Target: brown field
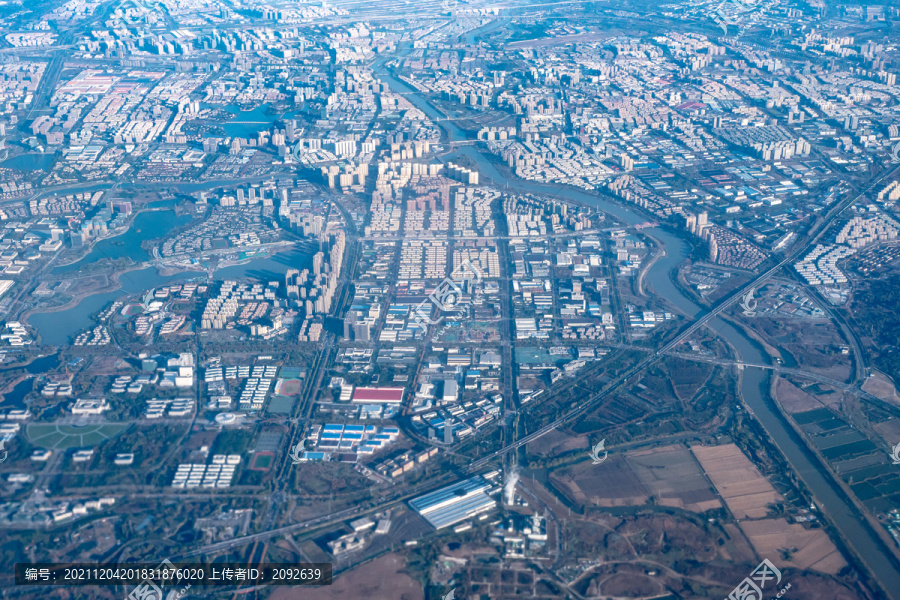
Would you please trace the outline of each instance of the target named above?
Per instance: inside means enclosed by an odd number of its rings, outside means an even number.
[[[616,506],[642,506],[652,496],[662,505],[700,512],[721,507],[722,503],[705,478],[699,465],[688,449],[677,445],[642,450],[620,455],[611,454],[609,460],[599,465],[594,465],[588,460],[559,469],[551,474],[551,479],[555,487],[575,503],[609,507]]]
[[[557,470],[549,476],[555,487],[574,502],[580,504],[591,504],[604,507],[644,505],[650,495],[637,476],[622,456],[611,455],[607,461],[599,465],[593,465],[589,459],[577,464]]]
[[[808,530],[798,523],[790,524],[784,519],[765,518],[768,513],[767,504],[783,501],[782,497],[736,445],[728,444],[714,447],[696,446],[691,448],[734,516],[741,521],[739,525],[759,555],[765,557],[779,556],[781,564],[804,569],[810,569],[835,575],[846,564],[831,540],[822,529]],[[782,549],[791,549],[791,559],[785,559],[781,554]]]
[[[740,525],[751,541],[760,556],[779,556],[779,564],[804,569],[810,569],[834,575],[847,564],[823,529],[807,530],[800,523],[789,524],[784,518],[755,521],[745,521]],[[795,549],[789,561],[779,554],[781,549]]]
[[[783,501],[782,496],[773,488],[769,482],[747,458],[735,444],[728,444],[720,446],[693,446],[691,450],[699,461],[731,512],[737,519],[762,518],[768,514],[767,504]]]
[[[872,424],[872,428],[880,435],[881,435],[885,443],[892,446],[895,441],[896,440],[900,439],[900,420],[896,419],[891,419],[880,423]]]
[[[273,600],[343,600],[354,598],[369,600],[421,600],[424,596],[424,590],[420,583],[402,572],[406,565],[406,559],[398,554],[387,554],[348,572],[335,576],[332,586],[303,587],[279,587],[269,597]]]
[[[866,381],[862,387],[863,390],[881,399],[896,405],[900,405],[900,397],[897,393],[897,390],[892,380],[886,375],[874,369],[871,376]]]
[[[700,466],[687,448],[677,445],[667,447],[650,449],[627,454],[626,460],[650,494],[657,498],[658,504],[699,512],[719,508],[723,505],[704,477]]]
[[[823,403],[815,397],[805,392],[801,389],[782,377],[778,377],[776,385],[776,392],[777,400],[788,413],[796,413],[823,407]]]

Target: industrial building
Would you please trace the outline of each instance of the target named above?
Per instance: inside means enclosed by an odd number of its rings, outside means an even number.
[[[488,495],[492,490],[492,485],[483,476],[477,476],[419,497],[414,499],[409,502],[410,507],[417,512],[438,530],[455,524],[496,508],[497,502]]]
[[[391,388],[393,387],[380,388],[360,387],[355,389],[352,398],[352,402],[357,403],[376,403],[399,404],[403,401],[404,388]]]

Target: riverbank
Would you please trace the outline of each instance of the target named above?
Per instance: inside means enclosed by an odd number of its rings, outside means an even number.
[[[640,269],[636,284],[638,296],[648,297],[643,290],[643,281],[647,273],[660,258],[665,257],[666,253],[665,247],[657,240],[650,235],[646,236],[653,241],[656,247],[651,258]]]
[[[766,374],[760,369],[748,368],[744,371],[741,389],[745,402],[793,471],[803,478],[804,484],[818,499],[825,519],[832,523],[842,543],[853,550],[847,556],[858,557],[859,574],[880,583],[888,598],[900,600],[900,565],[867,520],[854,515],[854,504],[844,498],[829,472],[816,466],[805,451],[805,442],[794,434],[783,416],[768,398],[768,387],[765,383]],[[463,145],[447,156],[465,155],[474,160],[482,175],[502,189],[506,186],[517,192],[556,195],[597,208],[632,226],[647,220],[636,206],[607,200],[601,192],[590,193],[572,188],[555,190],[546,185],[506,177],[474,145]],[[660,257],[648,271],[646,278],[656,292],[692,319],[702,318],[710,310],[696,303],[678,289],[669,276],[690,254],[688,242],[667,232],[661,227],[647,228],[666,248],[666,255]],[[376,60],[375,73],[396,93],[402,93],[415,106],[434,119],[436,125],[446,132],[450,141],[464,141],[468,136],[451,122],[440,120],[433,106],[416,92],[385,71]],[[720,318],[712,318],[707,325],[732,345],[740,358],[747,362],[762,364],[768,361],[756,345],[728,322]]]
[[[773,403],[786,421],[790,424],[793,431],[805,442],[805,446],[810,455],[815,458],[821,468],[828,471],[846,498],[854,507],[858,518],[865,519],[874,530],[878,533],[885,545],[893,554],[896,560],[900,561],[900,551],[897,547],[895,542],[883,525],[868,511],[844,481],[831,467],[829,462],[792,417],[784,408],[777,398],[776,388],[779,375],[774,372],[770,380],[770,389],[769,393]]]

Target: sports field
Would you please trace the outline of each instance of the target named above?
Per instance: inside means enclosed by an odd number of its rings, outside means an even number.
[[[275,392],[276,395],[289,396],[294,396],[300,393],[303,385],[303,381],[299,379],[280,379],[276,381]]]

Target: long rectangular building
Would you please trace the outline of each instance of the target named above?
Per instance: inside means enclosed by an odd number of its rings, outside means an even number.
[[[353,393],[352,402],[371,404],[375,403],[394,404],[400,404],[403,399],[404,388],[397,388],[389,387],[381,388],[357,387]]]
[[[416,498],[409,502],[410,507],[417,512],[431,524],[436,529],[442,529],[496,508],[497,502],[488,495],[492,486],[483,476],[477,476],[469,479]]]

